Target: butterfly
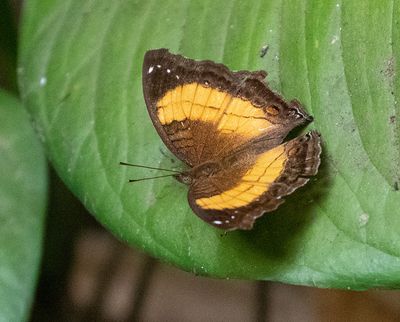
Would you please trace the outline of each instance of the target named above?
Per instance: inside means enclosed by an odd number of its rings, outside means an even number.
[[[313,121],[296,99],[288,102],[270,89],[264,81],[267,75],[266,71],[231,71],[224,65],[207,60],[198,61],[170,53],[167,49],[147,50],[144,58],[142,76],[144,97],[150,117],[160,137],[173,154],[187,165],[189,169],[176,174],[175,179],[189,186],[188,201],[191,208],[196,215],[213,226],[226,230],[251,229],[256,219],[265,213],[273,211],[284,202],[283,198],[309,181],[310,177],[317,173],[320,162],[321,145],[319,132],[313,131],[286,142],[282,142],[289,132],[296,127]]]

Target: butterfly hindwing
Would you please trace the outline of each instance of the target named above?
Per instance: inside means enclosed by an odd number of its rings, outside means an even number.
[[[273,211],[284,201],[283,197],[289,194],[306,183],[310,177],[316,174],[320,161],[320,137],[317,132],[313,131],[269,150],[265,150],[256,154],[254,148],[250,146],[247,154],[251,157],[246,160],[246,150],[237,158],[246,161],[220,171],[211,176],[204,177],[191,186],[189,193],[189,203],[195,213],[201,218],[212,225],[227,230],[238,229],[251,229],[256,218],[267,212]],[[226,177],[235,179],[227,180]]]

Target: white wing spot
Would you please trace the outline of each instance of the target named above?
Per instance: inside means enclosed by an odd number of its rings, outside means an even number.
[[[161,65],[157,65],[157,68],[161,68]]]
[[[222,221],[218,220],[214,220],[213,223],[217,225],[223,224],[222,223]]]
[[[154,66],[150,66],[148,70],[148,74],[152,73],[153,69],[154,71]]]
[[[169,69],[167,69],[167,73],[170,73],[172,71]]]

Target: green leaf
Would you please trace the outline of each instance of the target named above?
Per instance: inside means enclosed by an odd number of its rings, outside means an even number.
[[[47,176],[46,163],[43,150],[31,126],[28,115],[18,100],[3,91],[0,91],[0,117],[1,121],[0,132],[0,258],[0,321],[22,321],[26,320],[33,297],[41,257],[44,216],[46,204],[47,182]]]
[[[70,188],[100,221],[122,239],[157,257],[198,274],[229,278],[263,279],[318,286],[357,289],[400,286],[400,193],[398,189],[400,178],[400,159],[397,61],[400,57],[399,28],[400,7],[398,2],[354,1],[211,1],[88,1],[69,0],[65,2],[30,0],[25,8],[19,67],[21,90],[54,166]],[[145,51],[161,46],[196,59],[210,59],[227,64],[231,69],[268,70],[270,86],[289,99],[298,98],[315,118],[313,125],[322,134],[323,144],[322,164],[317,178],[291,196],[276,212],[259,219],[254,230],[247,232],[233,232],[226,235],[202,222],[191,211],[186,200],[187,188],[171,179],[128,184],[127,179],[147,176],[153,172],[118,167],[119,160],[152,166],[182,168],[166,150],[151,123],[143,99],[141,84],[141,66]],[[261,59],[259,50],[266,45],[270,46],[267,55]]]

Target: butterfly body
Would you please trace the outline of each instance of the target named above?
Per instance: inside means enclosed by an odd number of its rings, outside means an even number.
[[[255,219],[264,213],[276,209],[283,201],[282,197],[290,193],[307,182],[309,177],[316,174],[320,161],[320,138],[318,132],[312,132],[288,142],[282,143],[287,134],[295,127],[313,121],[297,101],[287,102],[267,87],[263,80],[267,76],[264,71],[251,72],[247,71],[232,72],[226,66],[209,61],[195,61],[179,55],[172,55],[165,48],[146,52],[143,67],[143,85],[146,104],[154,126],[169,149],[191,168],[176,176],[177,180],[189,186],[188,200],[191,207],[198,216],[213,226],[228,230],[239,229],[251,229]]]

